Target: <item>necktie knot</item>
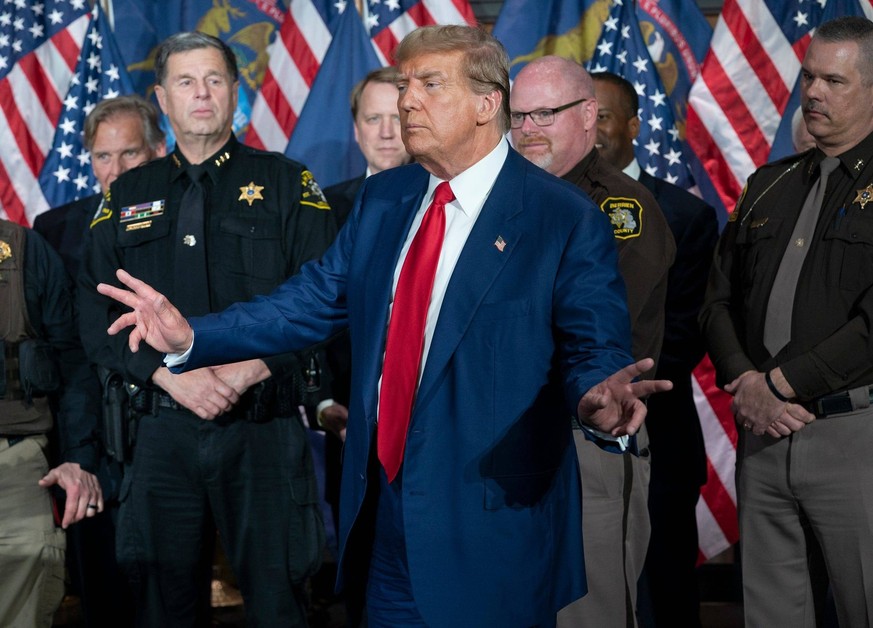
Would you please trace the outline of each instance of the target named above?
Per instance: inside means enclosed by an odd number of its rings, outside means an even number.
[[[444,206],[454,200],[455,200],[455,196],[448,182],[444,181],[437,186],[435,190],[433,202],[434,205],[440,205]]]
[[[205,165],[200,164],[198,165],[190,165],[186,167],[186,172],[191,181],[196,184],[202,184],[202,179],[206,176],[207,172]]]
[[[828,157],[823,159],[819,165],[820,173],[820,177],[823,179],[829,176],[840,164],[840,160],[835,157]]]

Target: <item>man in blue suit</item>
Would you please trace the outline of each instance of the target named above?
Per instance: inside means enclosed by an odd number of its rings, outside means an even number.
[[[570,421],[582,421],[615,436],[635,433],[646,415],[641,397],[670,387],[669,381],[632,382],[653,364],[650,359],[632,363],[627,309],[609,222],[584,193],[527,162],[508,147],[508,59],[502,45],[485,32],[462,25],[421,28],[404,39],[397,52],[403,144],[418,163],[368,177],[344,229],[328,253],[268,296],[189,323],[160,293],[120,270],[117,277],[133,291],[101,283],[98,290],[133,308],[110,327],[111,334],[133,325],[128,341],[132,351],[144,340],[184,369],[306,346],[349,326],[352,342],[352,387],[342,483],[340,585],[364,584],[368,626],[553,626],[558,609],[584,594],[586,586],[580,534],[580,487]],[[423,338],[401,335],[401,350],[412,344],[420,366],[409,369],[415,390],[399,461],[387,443],[396,426],[386,400],[395,396],[402,382],[388,366],[395,357],[394,318],[408,315],[405,276],[409,264],[420,264],[421,248],[442,237],[431,289],[424,288],[426,316]],[[444,226],[432,231],[431,211],[444,204]],[[419,233],[436,234],[422,245]]]

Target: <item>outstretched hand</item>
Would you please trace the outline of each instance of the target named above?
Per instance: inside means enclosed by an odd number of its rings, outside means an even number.
[[[618,371],[590,389],[580,400],[577,409],[579,418],[599,430],[617,436],[632,435],[637,432],[645,419],[647,408],[642,399],[651,394],[672,389],[672,383],[667,380],[646,380],[633,382],[635,378],[653,368],[655,361],[648,357]]]
[[[131,290],[126,290],[102,283],[97,286],[97,291],[129,307],[134,311],[121,315],[107,330],[111,336],[128,327],[133,326],[128,342],[131,352],[137,352],[142,340],[161,353],[184,353],[193,343],[193,332],[187,321],[166,297],[144,282],[135,278],[120,268],[116,273],[118,280]]]

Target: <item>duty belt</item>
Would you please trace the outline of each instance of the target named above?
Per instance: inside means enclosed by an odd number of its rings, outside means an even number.
[[[822,396],[812,401],[807,404],[808,409],[820,418],[847,413],[868,408],[873,404],[873,389],[869,386],[862,386],[849,390]]]
[[[228,419],[235,419],[250,422],[266,422],[278,415],[274,395],[271,399],[266,396],[256,396],[251,393],[255,391],[248,391],[231,411],[223,416]],[[165,391],[155,388],[140,388],[131,398],[132,407],[137,413],[155,414],[158,408],[165,408],[193,414],[185,407],[176,401]]]

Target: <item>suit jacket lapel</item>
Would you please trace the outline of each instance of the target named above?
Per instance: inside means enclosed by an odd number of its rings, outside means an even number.
[[[368,331],[355,340],[363,345],[360,350],[362,355],[368,356],[371,361],[365,370],[367,376],[363,384],[365,408],[375,408],[378,391],[378,382],[381,372],[394,272],[402,247],[427,188],[428,174],[422,168],[419,175],[411,178],[405,193],[398,198],[367,198],[365,222],[376,225],[375,231],[369,232],[372,239],[357,245],[367,246],[370,251],[364,276],[367,288],[363,310],[365,316],[360,328]]]
[[[427,403],[429,396],[468,327],[488,290],[513,253],[524,234],[521,221],[515,219],[523,209],[524,170],[520,161],[524,159],[510,149],[509,155],[463,249],[449,283],[437,323],[416,400],[415,409]],[[498,245],[498,237],[505,243],[502,252]]]

